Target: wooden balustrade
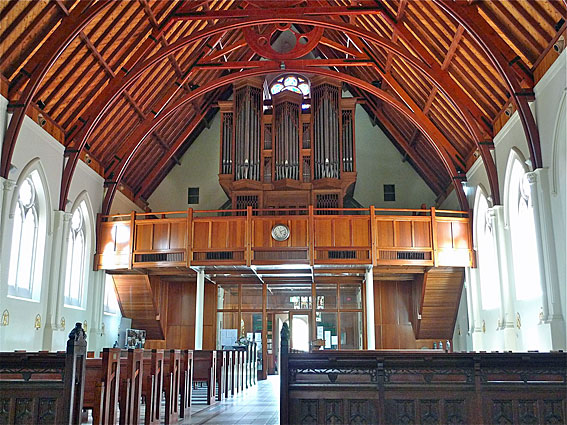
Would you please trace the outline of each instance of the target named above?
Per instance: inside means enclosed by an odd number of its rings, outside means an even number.
[[[540,353],[444,353],[431,350],[407,351],[342,351],[326,350],[309,353],[289,353],[289,330],[282,331],[280,413],[280,423],[284,425],[294,423],[364,423],[387,424],[412,423],[466,423],[470,424],[515,423],[564,423],[567,419],[567,352]]]
[[[243,210],[178,211],[174,212],[100,216],[98,222],[97,252],[95,256],[96,269],[119,269],[202,266],[211,265],[264,265],[289,264],[334,265],[347,264],[397,266],[442,266],[465,267],[474,265],[469,215],[467,212],[430,209],[320,209],[311,207],[302,209],[251,209]],[[270,233],[276,224],[285,224],[290,230],[289,239],[277,242]]]

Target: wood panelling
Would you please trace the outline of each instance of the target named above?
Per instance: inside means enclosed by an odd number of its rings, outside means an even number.
[[[177,349],[194,349],[195,339],[196,278],[189,276],[185,278],[176,276],[114,275],[119,298],[119,302],[124,316],[132,319],[132,327],[138,329],[146,329],[147,333],[146,348]],[[205,286],[203,342],[203,349],[216,349],[216,286],[206,281]],[[163,333],[154,332],[154,322],[160,324]]]
[[[456,316],[462,291],[464,276],[464,270],[459,268],[433,268],[428,271],[424,275],[420,307],[419,311],[421,318],[418,322],[417,331],[416,335],[421,338],[451,339],[452,338]]]
[[[115,222],[111,221],[109,222],[99,222],[99,226],[97,236],[97,251],[94,263],[98,269],[108,269],[106,270],[130,268],[131,244],[131,240],[130,236],[131,230],[131,225],[130,221],[123,221]]]
[[[122,314],[124,316],[132,319],[132,328],[137,329],[145,329],[147,333],[147,339],[163,339],[165,335],[164,332],[164,323],[168,319],[159,313],[167,311],[167,288],[162,286],[160,282],[155,279],[151,282],[149,276],[139,275],[113,275],[113,278]]]
[[[271,248],[294,247],[302,247],[304,248],[308,246],[308,217],[298,217],[282,216],[280,217],[252,217],[252,243],[255,248]],[[273,239],[271,235],[272,229],[277,224],[285,224],[290,230],[290,237],[285,241],[280,242]]]
[[[126,216],[101,216],[98,238],[96,261],[97,268],[110,269],[181,267],[216,265],[233,265],[322,264],[354,264],[382,266],[454,266],[463,267],[472,265],[470,222],[466,212],[452,211],[438,211],[434,209],[408,210],[376,209],[348,209],[333,211],[333,215],[320,215],[313,208],[290,211],[288,216],[263,215],[266,211],[249,208],[240,215],[217,215],[235,213],[219,211],[197,211],[160,213],[162,218],[154,218],[155,214],[133,214]],[[276,242],[271,233],[276,224],[285,224],[290,230],[289,239]]]
[[[217,300],[216,285],[209,282],[205,282],[204,301],[203,333],[203,350],[212,350],[216,349],[216,320]]]
[[[433,348],[433,342],[438,342],[440,339],[416,339],[411,323],[413,303],[413,281],[374,280],[375,323],[376,349],[419,349],[424,347]]]

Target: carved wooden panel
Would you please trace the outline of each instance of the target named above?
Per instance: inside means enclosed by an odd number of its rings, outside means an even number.
[[[386,423],[394,425],[395,424],[417,424],[416,417],[415,401],[412,399],[394,399],[385,401],[385,411]]]
[[[465,400],[445,400],[444,404],[445,416],[445,422],[449,425],[465,425],[466,423],[467,413]]]

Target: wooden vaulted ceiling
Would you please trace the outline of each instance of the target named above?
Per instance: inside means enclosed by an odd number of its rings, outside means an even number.
[[[260,66],[262,57],[245,42],[241,25],[255,18],[254,30],[261,32],[266,25],[261,18],[274,20],[274,7],[311,11],[312,20],[293,21],[294,13],[278,15],[281,19],[288,18],[298,32],[308,32],[316,20],[324,26],[323,34],[308,61],[285,62],[295,68],[332,70],[358,80],[345,80],[375,123],[379,125],[436,194],[442,197],[453,183],[461,178],[479,154],[489,155],[493,137],[510,111],[533,97],[533,86],[557,56],[552,46],[565,31],[566,4],[564,0],[424,1],[394,0],[356,1],[347,0],[289,1],[164,1],[154,0],[122,1],[48,0],[28,1],[0,1],[0,66],[2,94],[10,99],[9,107],[16,111],[29,100],[28,116],[43,115],[51,132],[66,146],[66,154],[75,161],[80,157],[102,174],[111,187],[119,186],[135,199],[147,199],[214,115],[219,101],[230,96],[230,84],[219,85],[212,83],[223,76],[252,71]],[[354,82],[363,81],[405,106],[420,121],[418,126],[390,102]],[[72,177],[73,161],[69,161],[63,177],[61,206],[65,200],[65,186]],[[195,34],[206,34],[175,50],[176,43]],[[450,13],[453,7],[472,19],[463,23]],[[6,132],[2,161],[10,153],[6,142],[14,133]],[[167,52],[160,61],[146,61],[161,52]],[[222,31],[205,33],[205,30],[225,25]],[[475,30],[486,35],[485,41],[475,37]],[[191,93],[198,94],[177,108]],[[489,57],[484,41],[495,56]],[[507,75],[515,79],[516,85],[506,80]],[[71,37],[57,37],[66,31]],[[531,135],[535,146],[538,134]],[[83,19],[91,11],[93,19]],[[498,59],[505,70],[498,69]]]

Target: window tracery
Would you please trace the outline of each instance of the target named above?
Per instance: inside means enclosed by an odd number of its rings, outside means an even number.
[[[65,304],[78,307],[82,305],[85,279],[86,245],[86,230],[85,217],[89,217],[86,213],[86,206],[83,200],[72,214],[69,231],[65,280]]]
[[[32,172],[20,185],[14,212],[14,220],[8,282],[10,295],[26,298],[32,298],[35,273],[38,238],[39,216],[39,210],[35,183],[33,176],[38,172]]]

